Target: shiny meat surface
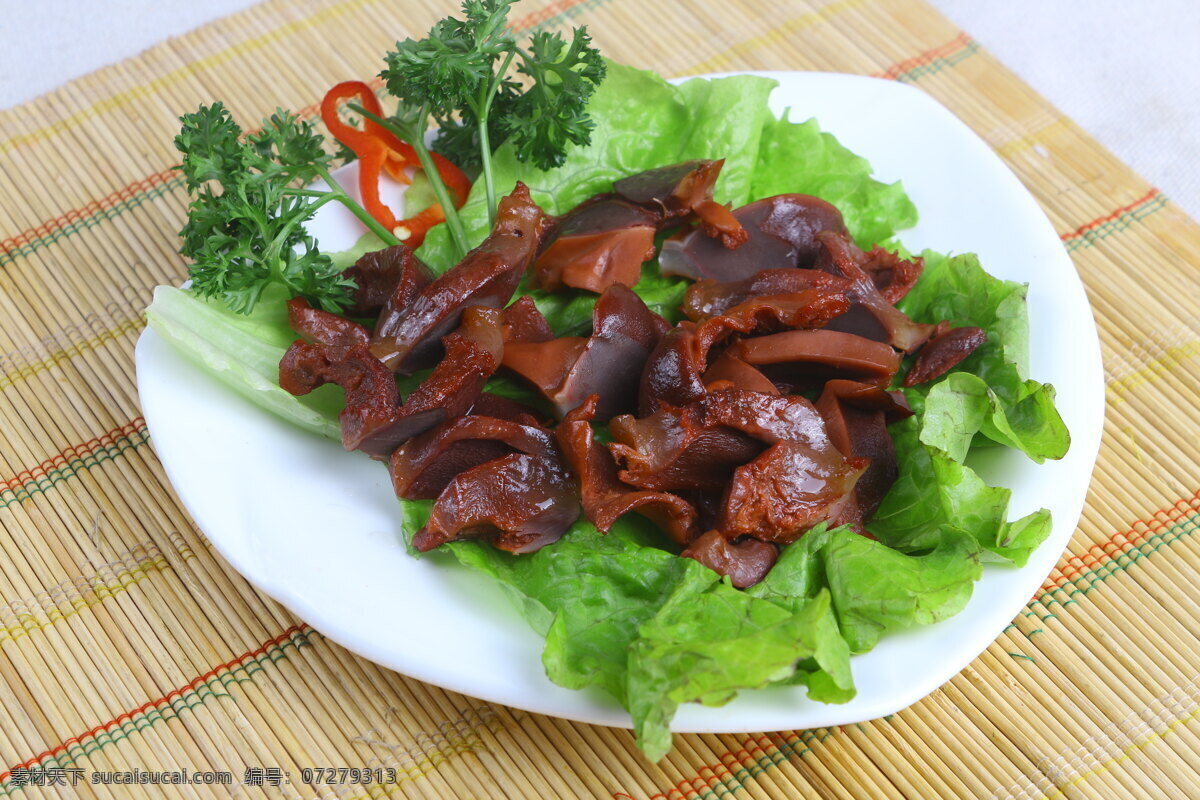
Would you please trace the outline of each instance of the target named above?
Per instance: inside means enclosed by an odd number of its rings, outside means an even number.
[[[552,433],[538,426],[472,414],[450,420],[406,442],[393,452],[388,462],[394,490],[398,496],[412,500],[436,498],[456,475],[514,451],[554,459],[557,455]]]
[[[748,239],[735,249],[726,248],[722,242],[709,236],[702,227],[665,241],[659,257],[663,274],[727,282],[749,278],[764,269],[810,267],[820,251],[816,236],[821,231],[845,232],[844,220],[835,207],[816,197],[796,194],[787,194],[763,199],[734,210],[732,215],[747,232]]]
[[[687,545],[696,535],[696,512],[692,505],[680,496],[666,492],[641,490],[620,481],[616,463],[610,452],[594,440],[589,421],[594,417],[598,396],[591,396],[584,404],[570,412],[555,432],[566,459],[579,482],[584,515],[600,530],[607,533],[617,519],[632,510],[650,519],[678,543]]]
[[[464,310],[471,306],[504,307],[508,302],[537,251],[546,218],[540,208],[532,201],[524,184],[518,183],[514,191],[500,202],[495,226],[483,243],[472,251],[458,264],[426,286],[403,308],[386,310],[378,319],[371,341],[371,352],[393,371],[405,374],[436,364],[442,353],[441,337],[457,327]]]
[[[616,284],[606,289],[593,309],[593,331],[589,337],[565,337],[548,341],[510,341],[505,348],[503,365],[533,385],[554,407],[560,417],[594,394],[600,396],[596,417],[600,422],[635,408],[643,366],[668,326],[664,319],[650,311],[640,297],[624,285]]]
[[[694,559],[721,575],[730,577],[733,587],[746,588],[761,581],[778,559],[779,549],[773,544],[749,537],[743,537],[735,541],[730,541],[719,530],[709,530],[681,552],[680,556]]]
[[[423,287],[432,282],[433,276],[428,267],[415,256],[412,249],[405,245],[400,244],[365,254],[342,274],[355,281],[356,287],[352,295],[352,304],[346,311],[347,316],[374,316],[386,308],[390,314],[403,310]]]
[[[414,535],[412,544],[418,551],[428,551],[450,541],[477,538],[487,539],[494,547],[514,553],[532,552],[559,539],[581,514],[576,483],[562,464],[543,457],[512,453],[460,473],[453,478],[436,500],[427,524]]]
[[[941,323],[933,337],[922,346],[913,365],[905,376],[903,385],[909,387],[930,381],[940,377],[965,359],[987,340],[986,332],[977,327],[962,327],[952,328],[946,323]]]
[[[565,286],[599,293],[618,282],[631,287],[639,281],[643,263],[655,256],[654,239],[658,217],[655,213],[615,197],[608,197],[583,205],[561,217],[550,242],[538,257],[534,265],[533,286],[551,291]]]

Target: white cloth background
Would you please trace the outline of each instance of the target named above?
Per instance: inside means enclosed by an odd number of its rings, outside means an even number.
[[[1047,98],[1192,215],[1200,219],[1200,80],[1200,1],[1181,0],[932,0],[933,4]],[[250,0],[39,0],[0,0],[0,107],[12,106],[104,65],[135,54],[161,40],[252,4]],[[458,0],[446,0],[447,12],[458,7]],[[713,0],[669,0],[675,2],[709,2]]]

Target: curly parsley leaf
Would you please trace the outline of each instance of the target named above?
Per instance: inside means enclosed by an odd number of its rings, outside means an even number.
[[[570,45],[556,32],[540,32],[533,34],[529,51],[520,51],[522,60],[517,70],[533,81],[525,93],[513,101],[503,117],[503,127],[511,137],[518,160],[530,162],[542,170],[559,166],[564,162],[568,145],[585,145],[589,143],[594,123],[586,112],[586,106],[596,87],[606,76],[605,62],[591,43],[586,27],[575,28]]]
[[[349,199],[327,175],[331,156],[325,152],[323,137],[294,114],[279,109],[264,122],[260,130],[245,137],[227,109],[218,102],[181,117],[182,128],[174,143],[184,156],[180,167],[193,198],[182,234],[181,252],[193,261],[189,271],[192,282],[191,290],[198,296],[218,299],[236,313],[249,314],[267,288],[276,284],[326,310],[336,311],[345,306],[354,283],[343,277],[327,256],[322,254],[303,226],[326,201]],[[321,176],[335,187],[325,193],[297,188]]]
[[[546,169],[563,164],[569,145],[588,145],[594,124],[585,112],[587,102],[605,75],[605,64],[584,28],[574,29],[569,42],[558,33],[534,32],[526,48],[518,46],[506,20],[513,0],[468,0],[462,4],[462,18],[448,17],[436,23],[425,39],[400,41],[386,57],[386,67],[380,74],[392,94],[399,99],[401,107],[416,111],[420,127],[407,129],[408,137],[420,154],[426,118],[431,116],[438,127],[437,151],[463,168],[480,170],[487,190],[489,214],[494,219],[496,200],[491,164],[492,152],[510,140],[519,159]],[[520,79],[508,73],[515,63]]]

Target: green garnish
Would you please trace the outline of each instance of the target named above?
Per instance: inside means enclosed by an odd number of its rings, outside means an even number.
[[[278,284],[325,310],[337,312],[349,302],[353,282],[345,278],[303,227],[322,205],[335,200],[344,204],[388,245],[399,242],[346,193],[328,172],[332,157],[324,151],[324,138],[292,113],[280,110],[264,121],[261,130],[246,137],[222,103],[218,102],[180,118],[183,124],[174,146],[184,154],[181,169],[193,198],[182,233],[181,253],[194,261],[189,269],[193,292],[201,297],[221,299],[233,312],[250,314],[267,287]],[[331,188],[325,190],[299,188],[320,178]]]
[[[381,74],[390,93],[400,100],[400,110],[393,120],[374,119],[414,146],[441,201],[447,192],[429,166],[423,135],[430,116],[438,123],[439,135],[434,148],[462,168],[478,168],[484,181],[490,221],[494,222],[497,201],[491,154],[505,142],[511,142],[518,159],[546,170],[563,164],[569,145],[588,145],[594,124],[584,109],[607,68],[584,27],[573,29],[570,43],[557,32],[536,32],[525,47],[520,46],[507,26],[507,14],[514,0],[466,0],[462,7],[464,19],[448,17],[438,22],[424,40],[406,39],[386,56],[387,66]],[[468,248],[467,237],[456,213],[450,213],[447,224],[461,256]],[[514,64],[522,81],[509,76]]]

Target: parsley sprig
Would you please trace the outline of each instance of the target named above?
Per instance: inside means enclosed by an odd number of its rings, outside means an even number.
[[[461,167],[478,167],[485,184],[490,221],[494,223],[497,201],[491,154],[505,142],[511,141],[517,158],[546,170],[563,164],[569,144],[588,145],[593,125],[585,110],[588,101],[605,74],[605,64],[584,27],[574,29],[569,42],[556,32],[536,32],[525,47],[520,46],[508,26],[508,11],[515,0],[467,0],[462,5],[463,19],[448,17],[438,22],[425,39],[400,41],[386,57],[386,68],[380,73],[390,93],[401,101],[397,120],[376,120],[413,144],[425,165],[424,130],[431,116],[439,128],[434,148]],[[451,234],[464,253],[467,245],[461,224],[450,214]],[[426,166],[440,201],[446,192]]]
[[[447,17],[436,24],[425,39],[397,42],[380,76],[399,103],[396,113],[384,119],[356,105],[350,106],[411,144],[447,218],[447,226],[461,257],[469,249],[464,227],[424,139],[431,122],[438,128],[437,151],[461,167],[478,169],[484,181],[490,221],[494,223],[497,203],[492,157],[497,147],[510,142],[517,158],[546,170],[562,164],[571,145],[588,145],[593,125],[585,106],[605,74],[605,64],[584,28],[573,29],[569,41],[556,32],[535,32],[522,47],[507,24],[512,0],[465,0],[462,19]],[[333,179],[323,137],[293,113],[279,110],[256,132],[246,136],[219,101],[185,116],[174,145],[184,154],[181,168],[192,196],[181,252],[191,260],[192,291],[204,297],[219,298],[233,311],[250,313],[267,287],[276,284],[322,308],[335,312],[347,304],[352,286],[305,231],[304,224],[327,202],[340,201],[387,244],[400,243]],[[328,188],[303,188],[319,178]]]
[[[277,283],[325,310],[337,311],[346,305],[354,282],[344,278],[303,227],[322,205],[335,200],[342,203],[387,243],[398,243],[394,235],[376,222],[329,174],[331,156],[324,151],[323,137],[293,113],[280,110],[264,121],[261,130],[246,136],[222,103],[218,102],[181,117],[182,127],[174,145],[184,154],[180,168],[192,198],[180,252],[194,261],[189,270],[194,292],[200,296],[220,298],[233,312],[251,313],[266,287]],[[318,179],[324,180],[329,189],[301,188]]]

